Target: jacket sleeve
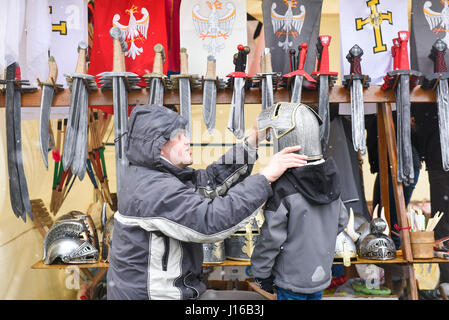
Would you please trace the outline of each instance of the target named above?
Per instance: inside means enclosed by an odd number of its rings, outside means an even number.
[[[166,178],[156,182],[161,191],[158,197],[151,197],[139,196],[152,190],[143,190],[139,193],[138,198],[131,203],[128,208],[123,208],[128,212],[139,212],[135,217],[121,215],[118,211],[114,216],[119,222],[132,226],[139,226],[148,231],[160,231],[164,234],[179,241],[203,243],[210,243],[225,239],[239,229],[247,225],[252,218],[272,194],[271,186],[268,181],[263,175],[256,174],[249,177],[229,190],[225,196],[218,196],[213,199],[207,198],[199,194],[175,178]]]
[[[242,181],[250,175],[257,157],[257,149],[252,148],[247,144],[245,139],[242,143],[236,144],[221,157],[205,169],[200,169],[195,171],[195,183],[198,193],[210,198],[223,195],[234,185]]]
[[[275,211],[265,210],[264,212],[265,220],[261,229],[261,233],[251,257],[251,271],[256,278],[268,278],[272,273],[272,268],[279,253],[287,237],[288,210],[287,210],[282,201]],[[267,202],[267,208],[271,207]]]

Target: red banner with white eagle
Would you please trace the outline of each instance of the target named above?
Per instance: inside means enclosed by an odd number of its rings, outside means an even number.
[[[118,0],[114,1],[106,0],[96,0],[94,4],[93,25],[93,39],[89,69],[89,74],[96,75],[103,72],[108,72],[112,71],[113,52],[113,43],[108,31],[113,27],[118,27],[123,30],[128,49],[125,53],[125,59],[126,71],[135,73],[140,76],[152,72],[154,56],[154,46],[158,43],[162,44],[167,54],[167,43],[166,22],[165,1],[155,0]],[[167,73],[168,62],[166,58],[164,66],[164,73]]]

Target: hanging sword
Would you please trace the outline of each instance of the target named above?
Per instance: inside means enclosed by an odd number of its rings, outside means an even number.
[[[443,40],[439,39],[433,44],[429,57],[434,63],[434,73],[426,76],[423,80],[422,88],[429,90],[436,90],[436,96],[438,111],[438,117],[442,163],[443,169],[449,172],[449,94],[448,83],[449,75],[445,60],[445,54],[447,49],[447,45]]]
[[[227,126],[230,131],[235,135],[237,139],[243,139],[245,130],[244,117],[244,111],[245,89],[246,80],[248,76],[245,72],[246,68],[247,56],[250,52],[250,48],[246,46],[240,45],[238,47],[238,52],[234,56],[235,71],[227,75],[227,77],[231,77],[231,84],[233,81],[233,94],[231,103],[231,107]]]
[[[180,52],[180,74],[170,77],[178,80],[179,91],[180,111],[180,115],[187,121],[186,130],[186,137],[191,139],[192,133],[192,127],[191,104],[191,77],[188,73],[188,58],[187,49],[181,47]]]
[[[153,63],[153,68],[152,73],[145,74],[143,77],[148,85],[146,86],[150,88],[149,100],[148,104],[153,105],[163,105],[164,92],[164,88],[165,80],[167,76],[163,74],[163,66],[165,62],[165,52],[164,47],[160,44],[155,44],[154,49],[155,55]]]
[[[364,114],[364,108],[363,89],[369,86],[370,77],[362,74],[361,65],[361,56],[363,55],[363,51],[356,43],[350,50],[346,58],[350,63],[350,75],[345,75],[344,78],[343,85],[350,90],[351,110],[352,136],[353,145],[355,151],[360,151],[363,156],[366,152],[365,129]]]
[[[203,78],[204,82],[203,87],[203,119],[208,131],[210,135],[215,126],[216,118],[216,105],[217,85],[218,79],[216,76],[216,60],[214,56],[210,55],[207,58],[207,69],[205,77]]]
[[[294,77],[291,92],[291,98],[290,102],[297,103],[301,102],[302,92],[303,87],[311,90],[316,89],[316,80],[311,77],[308,73],[304,71],[304,68],[308,47],[307,43],[303,42],[298,48],[299,54],[296,60],[294,48],[290,53],[290,60],[291,72],[282,76],[288,78],[287,82],[291,81],[290,79]]]
[[[407,44],[409,37],[409,31],[398,31],[399,48],[395,45],[396,49],[391,51],[395,58],[395,67],[397,69],[387,73],[386,77],[384,77],[385,82],[380,88],[384,90],[391,88],[395,89],[397,117],[397,129],[398,177],[398,182],[402,182],[406,186],[414,182],[414,174],[411,139],[410,112],[410,89],[418,85],[421,72],[410,70],[409,64]]]
[[[329,72],[329,47],[331,39],[331,36],[323,35],[318,37],[317,46],[317,71],[311,73],[318,79],[319,92],[318,103],[319,101],[318,112],[323,122],[320,127],[320,138],[322,145],[323,152],[327,150],[329,137],[330,125],[329,102],[329,88],[334,85],[338,72]]]
[[[126,169],[129,164],[126,154],[126,136],[128,129],[128,116],[129,112],[128,97],[128,92],[132,89],[141,89],[137,84],[141,81],[136,73],[126,72],[124,52],[128,49],[122,30],[117,27],[110,28],[110,35],[113,41],[113,71],[99,74],[102,85],[102,89],[112,89],[113,95],[114,122],[116,171],[116,177],[117,193],[120,189],[121,183],[124,178]]]

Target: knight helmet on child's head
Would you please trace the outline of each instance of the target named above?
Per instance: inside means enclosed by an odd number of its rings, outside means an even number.
[[[270,132],[273,140],[274,154],[286,147],[301,145],[301,148],[298,153],[308,156],[308,160],[318,160],[323,158],[323,154],[320,139],[319,127],[322,122],[321,118],[313,109],[313,108],[302,103],[297,103],[279,102],[261,112],[257,118],[259,130],[271,128]]]

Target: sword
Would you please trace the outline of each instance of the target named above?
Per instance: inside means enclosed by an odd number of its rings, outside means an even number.
[[[180,109],[180,115],[187,121],[186,132],[186,136],[191,140],[192,130],[191,104],[191,97],[190,76],[188,73],[188,56],[186,48],[180,48],[180,74],[175,76],[178,80],[179,89]]]
[[[204,78],[203,93],[203,119],[205,123],[209,133],[210,135],[215,126],[216,118],[216,106],[217,84],[218,80],[216,76],[216,61],[214,56],[210,55],[207,58],[207,69],[206,74]]]
[[[119,192],[121,185],[126,173],[126,168],[130,165],[126,155],[126,135],[128,131],[128,115],[129,111],[128,98],[128,90],[141,88],[137,85],[140,81],[138,75],[134,73],[126,72],[124,52],[128,49],[124,35],[121,29],[117,27],[112,27],[109,32],[113,42],[113,68],[112,72],[104,72],[100,74],[101,78],[100,82],[103,84],[102,89],[112,89],[113,95],[114,122],[116,173],[116,182],[117,192]]]
[[[419,84],[421,73],[410,69],[409,64],[407,44],[409,37],[409,31],[398,31],[398,37],[393,42],[392,54],[394,58],[394,66],[395,70],[388,72],[384,79],[384,83],[380,88],[384,90],[391,88],[395,89],[397,117],[397,129],[398,177],[398,182],[402,182],[406,186],[414,181],[414,174],[411,139],[410,114],[410,89]]]
[[[81,41],[78,46],[78,58],[75,73],[69,73],[65,74],[67,81],[71,87],[72,92],[69,109],[68,122],[64,145],[64,152],[62,156],[63,167],[66,172],[70,168],[72,173],[82,180],[86,170],[87,146],[88,122],[88,90],[97,89],[95,77],[87,74],[86,61],[87,50],[88,46],[86,42]]]
[[[291,72],[283,76],[287,78],[287,81],[291,81],[291,78],[294,78],[293,84],[291,86],[291,103],[301,103],[302,90],[303,86],[309,89],[316,89],[316,80],[311,77],[308,73],[304,71],[304,68],[308,47],[307,43],[303,42],[298,48],[299,53],[298,55],[298,59],[296,59],[294,48],[290,53],[290,58]]]
[[[166,77],[163,73],[163,67],[165,60],[165,54],[164,47],[160,44],[156,44],[154,47],[155,55],[153,63],[153,72],[146,74],[143,76],[147,84],[150,88],[149,101],[148,103],[152,105],[163,105],[164,91],[164,82]]]
[[[21,84],[28,84],[28,82],[20,79],[20,68],[10,55],[6,57],[7,64],[5,80],[0,81],[1,84],[6,84],[6,134],[7,150],[8,172],[11,206],[16,217],[21,217],[26,223],[26,214],[33,220],[32,211],[23,165],[22,154],[21,127]]]
[[[237,139],[243,139],[245,130],[244,117],[245,84],[246,80],[248,76],[245,72],[246,68],[246,62],[247,56],[250,52],[250,48],[246,46],[240,45],[238,47],[238,53],[234,54],[235,71],[227,75],[229,77],[233,80],[233,94],[231,103],[231,107],[227,126],[230,131],[235,135]]]
[[[434,63],[434,73],[425,77],[422,85],[423,89],[429,89],[436,90],[436,96],[438,112],[438,117],[442,163],[443,168],[445,171],[449,171],[449,148],[448,150],[449,142],[449,94],[448,83],[449,75],[444,57],[447,49],[447,45],[443,40],[439,39],[433,44],[429,57]]]
[[[350,75],[345,75],[344,78],[343,85],[350,90],[351,108],[352,139],[355,152],[356,151],[360,151],[363,156],[366,152],[365,132],[364,113],[364,109],[363,88],[368,86],[370,79],[367,75],[363,75],[361,69],[361,56],[363,55],[363,51],[356,43],[350,50],[346,58],[350,64]]]
[[[58,71],[56,63],[53,56],[51,56],[48,61],[49,65],[49,73],[48,78],[46,82],[40,83],[42,87],[42,92],[40,114],[39,139],[40,137],[40,148],[43,161],[46,168],[48,171],[48,156],[50,136],[49,135],[49,121],[51,109],[52,104],[55,92],[57,75],[58,75]]]
[[[311,73],[318,79],[319,93],[318,101],[319,100],[318,112],[323,122],[320,127],[320,138],[323,151],[324,153],[327,149],[329,137],[330,125],[329,102],[329,87],[333,86],[336,77],[338,73],[329,71],[329,47],[331,39],[331,36],[323,35],[318,37],[317,46],[317,52],[318,56],[317,71]]]

